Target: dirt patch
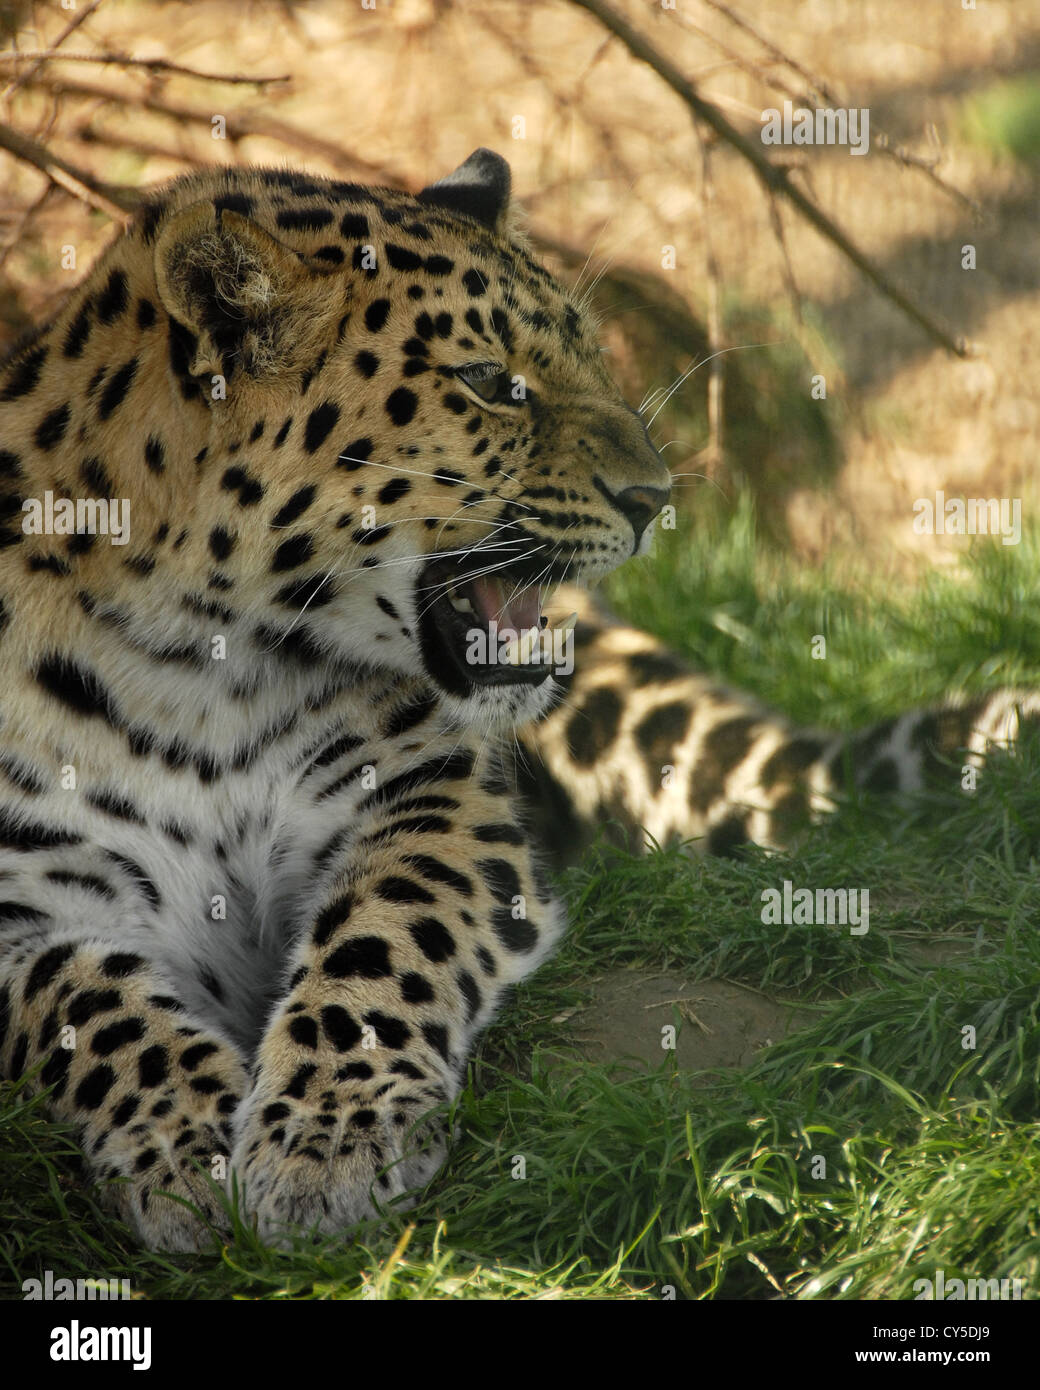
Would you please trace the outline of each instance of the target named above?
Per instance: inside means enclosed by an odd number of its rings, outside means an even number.
[[[779,998],[728,980],[691,981],[680,974],[621,967],[593,979],[588,1004],[553,1021],[568,1023],[573,1049],[590,1062],[634,1061],[650,1067],[659,1066],[665,1054],[665,1027],[675,1027],[675,1055],[682,1070],[710,1072],[725,1067],[749,1067],[761,1050],[813,1021],[813,1008],[793,997]],[[910,940],[906,948],[912,961],[924,969],[939,968],[967,959],[975,949],[973,940],[961,937]]]
[[[810,1011],[726,980],[690,981],[677,974],[620,969],[602,975],[592,983],[592,998],[588,1005],[570,1016],[574,1045],[591,1062],[630,1060],[655,1068],[663,1060],[670,1037],[663,1030],[674,1027],[675,1053],[680,1067],[689,1072],[750,1065],[758,1051],[810,1020]]]
[[[939,967],[965,960],[971,956],[975,948],[973,940],[961,938],[940,938],[915,941],[908,943],[908,953],[915,964],[927,967]]]

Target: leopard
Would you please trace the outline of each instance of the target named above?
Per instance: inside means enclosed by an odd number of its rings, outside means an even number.
[[[567,694],[536,724],[521,729],[518,740],[517,784],[535,832],[557,870],[577,863],[596,841],[611,843],[632,854],[676,846],[689,854],[732,857],[750,847],[770,855],[798,850],[820,824],[851,802],[874,803],[888,821],[893,804],[924,806],[931,792],[973,791],[989,762],[1018,752],[1023,737],[1040,737],[1040,692],[1033,686],[1003,687],[972,695],[950,694],[939,704],[907,710],[854,730],[801,725],[754,696],[696,668],[684,655],[618,616],[596,595],[564,584],[551,598],[550,607],[577,609],[573,672],[565,679]]]
[[[144,1246],[176,1253],[206,1250],[234,1208],[270,1243],[337,1234],[406,1206],[441,1171],[458,1125],[452,1115],[477,1041],[510,991],[552,953],[566,926],[553,860],[610,821],[638,848],[672,839],[714,852],[782,844],[789,823],[832,806],[850,751],[867,785],[913,784],[930,757],[1014,739],[1021,706],[1013,692],[877,727],[856,739],[803,730],[688,667],[678,655],[609,613],[592,590],[621,563],[648,550],[672,480],[642,418],[608,375],[591,312],[534,255],[503,157],[484,148],[419,192],[362,185],[286,167],[197,169],[152,192],[52,318],[18,346],[0,372],[0,1073],[44,1094],[51,1115],[76,1131],[87,1177]]]

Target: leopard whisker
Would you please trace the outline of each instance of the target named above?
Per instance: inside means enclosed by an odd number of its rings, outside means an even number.
[[[401,474],[426,478],[441,484],[458,484],[460,480],[444,474],[422,470],[411,469],[396,465],[389,465],[368,459],[363,459],[341,453],[337,458],[337,462],[352,462],[367,468],[379,468]],[[516,500],[503,497],[501,501],[506,501],[528,511],[533,511],[533,508]],[[491,501],[492,493],[485,498],[476,499],[480,501]]]
[[[736,345],[731,347],[721,349],[692,366],[680,376],[663,397],[647,423],[647,429],[653,424],[660,412],[675,393],[696,370],[714,360],[732,352],[754,348],[760,348],[780,345],[780,339],[772,342]],[[642,407],[638,413],[642,414]]]

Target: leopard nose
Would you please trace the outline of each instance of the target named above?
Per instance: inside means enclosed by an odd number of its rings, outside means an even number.
[[[666,503],[670,494],[668,490],[644,486],[631,486],[612,496],[613,503],[629,521],[633,528],[637,542],[645,529]]]

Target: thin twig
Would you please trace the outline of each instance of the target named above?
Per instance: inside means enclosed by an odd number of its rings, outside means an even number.
[[[111,52],[94,54],[88,53],[56,53],[52,50],[0,53],[0,63],[15,64],[27,60],[71,62],[120,66],[127,68],[143,68],[150,71],[172,73],[220,83],[251,85],[259,86],[290,81],[290,74],[257,77],[235,74],[221,74],[205,72],[162,58],[137,58],[129,55]]]
[[[730,22],[753,38],[776,60],[793,71],[807,83],[811,96],[819,95],[832,104],[838,104],[836,96],[825,81],[809,71],[797,60],[776,45],[722,0],[704,0],[705,4],[725,16]]]
[[[19,219],[13,233],[0,252],[0,271],[2,269],[13,250],[21,241],[34,216],[38,213],[53,194],[56,186],[53,182],[48,181],[42,192],[30,205]]]
[[[76,15],[56,38],[50,48],[40,53],[31,69],[26,73],[22,73],[9,84],[0,95],[5,100],[36,74],[47,60],[53,56],[66,39],[82,25],[99,7],[103,0],[93,0],[90,5]],[[18,57],[27,57],[32,55],[19,54]]]
[[[707,393],[707,408],[709,439],[705,463],[711,472],[721,467],[723,457],[723,412],[724,368],[720,273],[714,247],[712,226],[715,198],[715,188],[711,164],[711,138],[706,137],[696,121],[695,128],[702,153],[702,171],[705,273],[708,289],[707,331],[710,354]]]
[[[900,145],[893,145],[884,132],[878,132],[871,137],[879,152],[904,166],[916,169],[932,181],[941,191],[957,200],[970,211],[977,221],[982,221],[986,215],[979,201],[947,182],[937,172],[937,166],[941,159],[941,155],[932,158],[913,154]]]
[[[228,166],[216,162],[200,161],[185,146],[182,140],[179,145],[165,145],[155,140],[121,134],[94,127],[90,117],[87,123],[77,126],[71,133],[82,145],[136,154],[148,158],[167,160],[174,164],[198,168],[222,169]]]
[[[691,20],[686,15],[676,11],[675,20],[685,29],[708,43],[730,63],[734,64],[762,85],[782,92],[791,98],[801,101],[806,99],[803,88],[796,88],[774,72],[765,73],[763,65],[737,50],[730,47],[714,33]],[[780,52],[767,59],[766,66],[792,66]],[[725,65],[716,64],[697,70],[695,75],[699,77],[710,74],[712,67],[718,68]]]
[[[799,62],[781,49],[749,22],[721,0],[704,0],[704,2],[758,42],[774,60],[787,66],[807,83],[809,91],[806,95],[811,102],[817,95],[834,107],[841,104],[837,95],[823,79],[812,73]],[[940,159],[916,155],[897,144],[893,144],[888,135],[875,129],[872,133],[872,144],[880,152],[904,166],[916,169],[927,177],[945,194],[961,202],[978,220],[984,216],[980,203],[942,178],[935,170]],[[705,31],[700,31],[723,51],[730,52],[723,44]],[[783,83],[773,83],[783,89]]]
[[[531,52],[531,47],[499,24],[487,13],[482,20],[484,29],[494,35],[526,75],[541,84],[562,121],[573,115],[577,107],[576,93],[565,94],[558,89],[555,72],[547,72],[537,61]],[[599,124],[587,123],[591,133],[597,141],[608,161],[632,182],[635,174],[623,158],[611,133]],[[586,76],[593,65],[603,54],[602,44],[587,69]],[[548,144],[544,152],[547,158],[551,152]],[[579,82],[576,91],[580,91],[584,76]],[[548,180],[542,179],[540,184]]]
[[[676,67],[604,0],[571,0],[572,4],[591,13],[620,39],[632,56],[648,65],[683,101],[694,116],[698,117],[750,164],[767,190],[781,194],[789,200],[812,226],[838,249],[881,293],[895,304],[935,342],[960,358],[971,356],[971,350],[963,339],[954,337],[939,324],[866,255],[836,223],[791,182],[785,169],[774,164],[747,138],[734,128],[716,106],[704,100]]]
[[[803,317],[801,297],[787,247],[786,236],[777,201],[771,192],[768,196],[768,208],[773,231],[781,253],[782,265],[782,274],[798,325],[803,325]]]
[[[87,171],[77,168],[36,141],[0,122],[0,147],[19,159],[36,167],[53,182],[77,198],[124,225],[130,221],[133,211],[140,205],[141,196],[133,190],[102,183]]]
[[[232,144],[249,137],[267,138],[317,156],[337,168],[349,167],[362,172],[369,180],[393,187],[406,187],[407,181],[403,174],[384,165],[376,163],[335,144],[279,121],[246,113],[226,115],[225,124],[227,138]],[[53,73],[44,71],[34,79],[31,85],[45,87],[57,93],[97,99],[104,103],[148,111],[190,124],[199,124],[211,129],[213,114],[211,110],[203,110],[165,100],[146,92],[122,92],[89,83],[68,81]]]

